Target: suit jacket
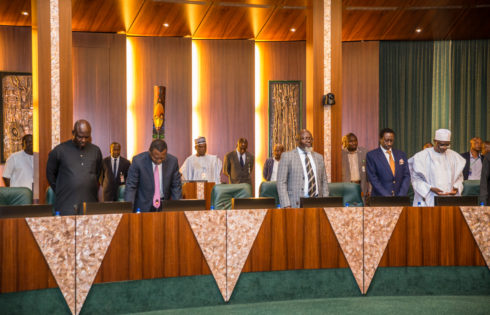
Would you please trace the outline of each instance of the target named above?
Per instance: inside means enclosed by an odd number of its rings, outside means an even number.
[[[463,170],[463,174],[464,180],[468,180],[470,168],[470,159],[471,153],[469,152],[465,152],[460,155],[466,160],[466,164]],[[483,165],[484,156],[480,156],[482,163]]]
[[[128,172],[128,176],[126,182],[125,201],[134,202],[134,209],[139,209],[143,212],[150,211],[153,201],[154,191],[155,187],[154,180],[154,175],[152,161],[148,151],[139,154],[134,157]],[[162,175],[164,198],[165,200],[174,199],[172,200],[181,199],[182,195],[181,176],[179,170],[177,158],[167,153],[166,159],[162,164]]]
[[[118,167],[116,173],[116,177],[113,172],[112,157],[111,156],[104,158],[102,164],[102,171],[100,179],[100,182],[102,186],[103,194],[103,201],[117,201],[118,195],[118,189],[120,185],[124,185],[127,177],[129,168],[131,163],[126,159],[121,156],[119,158]],[[122,181],[120,174],[122,173],[123,176]]]
[[[300,198],[305,196],[304,186],[305,182],[304,170],[298,150],[296,148],[281,155],[281,161],[279,164],[277,179],[277,188],[281,206],[297,208],[300,206]],[[319,197],[324,197],[328,196],[328,188],[326,172],[324,161],[322,156],[315,152],[311,152],[316,168],[317,182],[319,194]]]
[[[407,196],[410,183],[410,173],[406,155],[403,151],[392,149],[392,152],[395,163],[395,176],[393,176],[391,169],[382,149],[378,148],[367,153],[366,157],[367,165],[367,173],[368,179],[372,186],[371,196]]]
[[[358,167],[360,176],[361,184],[360,182],[361,188],[362,193],[363,191],[363,196],[366,197],[369,191],[369,187],[367,179],[366,166],[366,149],[359,146],[357,150],[358,162]],[[342,182],[351,182],[351,176],[348,156],[349,152],[343,149],[342,151]]]
[[[241,165],[237,155],[237,151],[235,150],[226,154],[224,160],[223,166],[223,170],[224,174],[228,176],[230,184],[247,183],[252,185],[251,174],[253,170],[254,164],[254,156],[250,153],[246,151],[246,158],[243,168]]]
[[[480,199],[479,201],[484,203],[484,205],[489,206],[490,204],[490,195],[489,191],[490,183],[490,154],[486,154],[486,155],[483,161],[481,177],[480,182]]]
[[[270,181],[271,179],[273,168],[274,162],[274,158],[269,158],[265,161],[263,171],[263,176],[266,181]]]

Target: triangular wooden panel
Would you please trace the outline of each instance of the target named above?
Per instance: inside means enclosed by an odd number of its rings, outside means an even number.
[[[403,207],[386,207],[372,208],[364,207],[364,279],[363,294],[366,294],[390,238],[402,211]]]
[[[246,260],[259,231],[265,216],[268,210],[264,209],[257,210],[231,210],[227,211],[227,293],[225,301],[229,300],[232,294]]]
[[[352,272],[362,294],[363,291],[363,208],[347,207],[343,208],[324,208],[324,210],[330,223]]]
[[[213,275],[224,300],[226,301],[226,216],[226,210],[214,210],[212,211],[185,211],[186,217],[210,269]]]
[[[75,236],[76,216],[57,216],[53,217],[25,218],[31,231],[61,291],[72,314],[75,314],[75,295],[76,291],[75,268],[75,261],[76,257],[75,248]]]
[[[97,215],[81,216],[77,217],[76,230],[76,314],[79,314],[81,310],[105,255],[122,217],[122,214],[108,214],[106,215]]]
[[[490,269],[490,207],[460,207],[462,213],[468,225],[479,248],[486,263],[488,268]]]

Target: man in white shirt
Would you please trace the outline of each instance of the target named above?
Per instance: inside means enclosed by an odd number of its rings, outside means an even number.
[[[449,149],[451,141],[451,132],[446,129],[440,129],[435,131],[434,147],[423,150],[414,155],[408,162],[411,174],[412,185],[415,193],[413,205],[430,206],[434,206],[434,196],[456,195],[460,195],[463,189],[463,169],[465,165],[465,159],[461,157],[458,153]]]
[[[281,156],[284,151],[284,146],[281,144],[275,144],[273,148],[273,158],[268,158],[264,164],[263,172],[263,176],[266,181],[276,181],[277,179],[277,175],[278,167],[281,157]]]
[[[470,140],[470,151],[460,154],[466,161],[465,167],[463,170],[463,174],[464,180],[480,180],[484,155],[481,154],[482,148],[482,141],[480,137],[475,137]]]
[[[19,151],[10,155],[6,162],[2,177],[4,181],[6,187],[24,187],[28,188],[32,190],[33,184],[33,140],[32,135],[28,134],[22,138],[22,151]]]
[[[194,140],[195,144],[196,154],[188,157],[184,162],[180,170],[184,180],[190,181],[191,180],[203,180],[220,184],[222,164],[221,160],[217,156],[206,154],[207,149],[206,138],[201,136]]]
[[[281,206],[284,208],[299,208],[300,197],[327,197],[329,193],[328,189],[326,171],[323,156],[313,151],[312,145],[313,141],[310,131],[303,129],[296,138],[297,148],[287,152],[282,155],[279,165],[277,180],[277,188]]]

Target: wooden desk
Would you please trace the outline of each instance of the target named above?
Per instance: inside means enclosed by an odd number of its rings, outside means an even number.
[[[213,182],[187,182],[189,183],[184,183],[182,187],[182,191],[183,199],[205,199],[206,203],[206,209],[209,210],[211,203],[211,195],[212,189],[216,184]],[[203,188],[203,192],[199,191]],[[202,197],[198,195],[203,194]],[[203,185],[200,187],[198,186]]]

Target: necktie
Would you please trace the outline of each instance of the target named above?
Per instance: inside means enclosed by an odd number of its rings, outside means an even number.
[[[242,156],[240,153],[240,163],[243,168],[244,165],[244,161]]]
[[[306,152],[305,153],[305,162],[308,179],[308,196],[310,197],[314,197],[316,194],[316,186],[315,177],[310,161]]]
[[[160,181],[159,176],[158,165],[156,165],[154,171],[154,185],[155,187],[153,199],[153,204],[154,208],[158,209],[160,205]]]
[[[395,174],[395,164],[392,154],[391,150],[388,150],[387,152],[389,155],[389,162],[391,170],[394,176]]]
[[[113,174],[116,179],[117,175],[117,159],[113,159],[114,163],[113,161]]]

